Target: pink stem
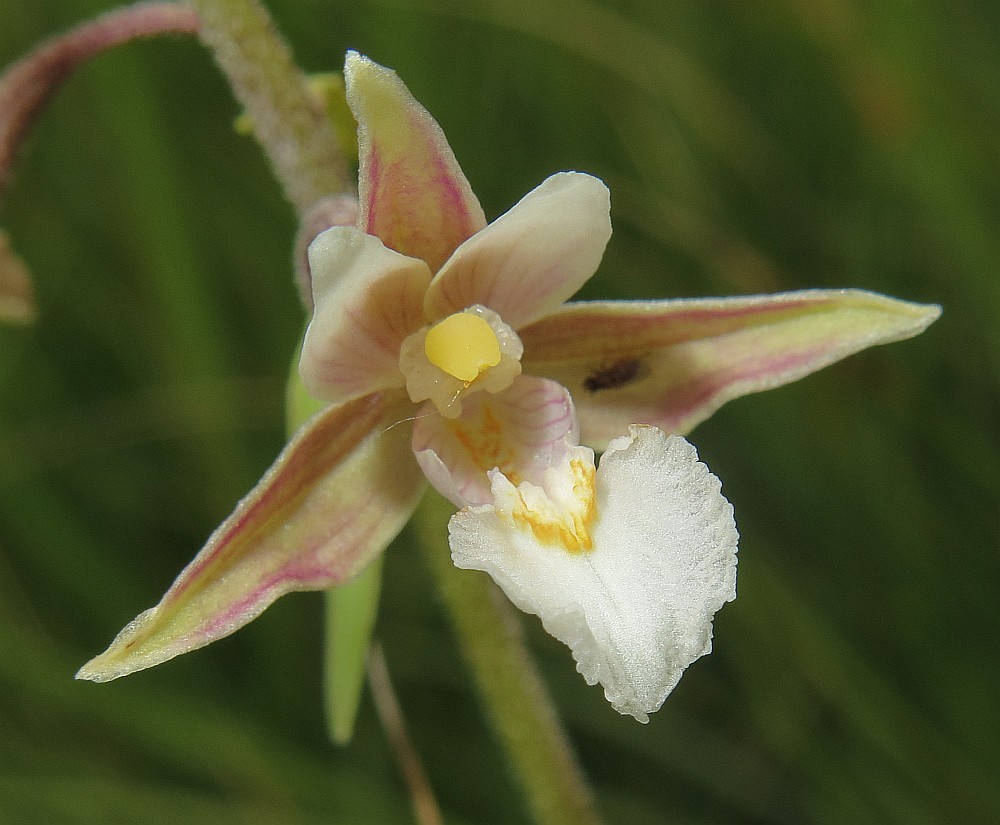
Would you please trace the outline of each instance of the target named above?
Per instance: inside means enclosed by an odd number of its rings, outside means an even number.
[[[148,2],[113,10],[62,35],[57,36],[43,43],[7,70],[0,79],[0,196],[5,190],[17,150],[32,124],[46,103],[75,69],[90,58],[110,49],[137,39],[171,33],[196,34],[199,26],[197,14],[186,6],[169,2]]]

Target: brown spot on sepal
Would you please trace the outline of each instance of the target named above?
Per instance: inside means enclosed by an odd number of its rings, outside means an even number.
[[[617,389],[645,377],[649,373],[642,357],[624,357],[593,370],[583,382],[584,388],[592,394],[602,390]]]

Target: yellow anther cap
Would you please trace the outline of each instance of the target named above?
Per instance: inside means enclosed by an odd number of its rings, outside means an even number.
[[[428,330],[424,346],[427,359],[444,372],[466,383],[471,383],[485,370],[498,364],[502,358],[497,336],[488,322],[478,315],[467,312],[460,312],[447,317]]]

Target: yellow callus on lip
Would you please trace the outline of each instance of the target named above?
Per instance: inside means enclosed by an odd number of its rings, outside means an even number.
[[[447,317],[428,330],[424,346],[427,359],[444,372],[468,384],[474,380],[484,371],[499,364],[501,357],[500,347],[496,334],[488,322],[478,315],[468,312],[460,312]]]
[[[528,484],[517,487],[515,504],[504,515],[516,525],[528,529],[541,544],[560,548],[571,554],[593,550],[591,527],[596,514],[595,485],[596,470],[592,457],[586,461],[576,458],[570,461],[569,472],[565,474],[559,495],[554,498],[540,488]]]

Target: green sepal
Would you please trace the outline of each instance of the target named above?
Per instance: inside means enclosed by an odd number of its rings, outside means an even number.
[[[382,558],[380,557],[355,579],[347,584],[327,591],[325,595],[325,614],[326,620],[324,674],[324,696],[328,733],[332,741],[339,745],[346,745],[352,738],[365,679],[367,657],[377,613],[382,575]]]
[[[332,741],[339,745],[346,745],[352,738],[366,674],[366,661],[378,607],[383,563],[380,557],[352,581],[342,586],[325,591],[324,699],[328,733]],[[289,436],[303,422],[323,408],[324,403],[309,395],[302,383],[297,369],[298,357],[296,352],[287,387],[286,405]]]
[[[299,374],[298,365],[301,352],[301,343],[293,355],[285,394],[286,436],[291,438],[298,429],[308,420],[327,406],[327,402],[315,398],[309,394],[304,385]]]

